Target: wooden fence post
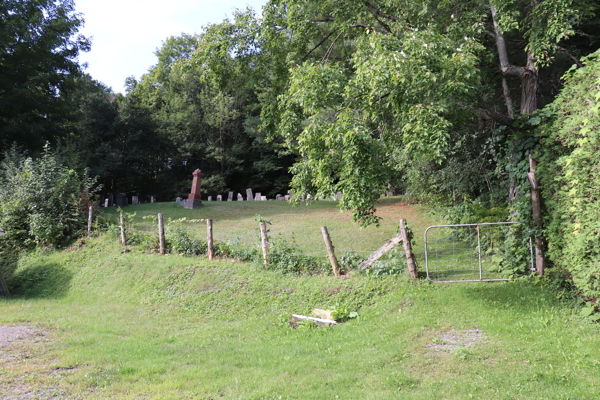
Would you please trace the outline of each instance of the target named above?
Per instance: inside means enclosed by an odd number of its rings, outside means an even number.
[[[207,219],[207,244],[208,248],[207,252],[209,261],[210,260],[212,260],[214,256],[213,249],[213,240],[212,223],[212,219]]]
[[[327,227],[320,227],[321,230],[330,262],[331,263],[333,272],[336,277],[340,277],[340,268],[337,261],[332,243],[328,232]]]
[[[121,245],[123,246],[127,246],[127,239],[125,231],[124,222],[124,211],[120,211],[120,223],[121,241]]]
[[[86,236],[91,237],[92,235],[92,231],[93,213],[93,205],[91,205],[89,206],[88,219],[88,235]]]
[[[412,251],[412,245],[408,237],[406,229],[405,220],[400,218],[400,231],[402,238],[403,246],[409,274],[412,278],[417,278],[418,276],[415,257]]]
[[[268,240],[266,223],[262,220],[260,223],[261,246],[263,252],[264,264],[266,267],[268,264]]]
[[[157,215],[158,219],[159,240],[159,253],[162,255],[166,254],[165,253],[165,246],[164,225],[164,217],[162,213],[158,213]]]

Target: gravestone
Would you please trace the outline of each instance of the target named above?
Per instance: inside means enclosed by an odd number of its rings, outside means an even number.
[[[222,201],[222,196],[221,195],[217,195],[217,201]]]
[[[109,200],[110,199],[106,198],[104,203],[104,207],[109,207]]]
[[[234,194],[233,192],[229,192],[228,194],[228,198],[227,201],[233,201],[233,194]]]
[[[151,196],[151,201],[149,202],[154,203],[156,202],[156,200],[154,196]]]
[[[276,200],[279,201],[280,201],[282,196],[279,194],[276,195]]]
[[[177,203],[180,203],[182,199],[180,198],[182,197],[177,197],[176,200]]]
[[[135,205],[140,204],[139,201],[139,196],[132,196],[132,205]]]
[[[260,200],[263,201],[267,201],[267,197],[265,196],[261,196]]]
[[[337,192],[335,198],[338,202],[341,198],[341,192]]]
[[[253,189],[249,188],[246,190],[247,200],[248,201],[252,201],[253,199],[253,195],[252,190]]]
[[[193,176],[191,192],[188,196],[188,199],[184,200],[184,208],[189,209],[199,208],[203,206],[201,198],[201,179],[204,175],[199,168],[192,173]]]
[[[243,195],[242,197],[241,193],[238,193],[237,197],[237,201],[243,201]]]
[[[261,199],[261,193],[259,192],[255,194],[254,202],[255,201],[260,201]]]
[[[212,201],[212,196],[208,196],[207,202],[208,201]]]
[[[124,193],[117,193],[115,200],[115,204],[118,206],[128,206],[128,199],[126,194]]]

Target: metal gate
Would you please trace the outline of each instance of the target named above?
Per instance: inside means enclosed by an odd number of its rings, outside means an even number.
[[[505,249],[507,234],[513,224],[518,226],[519,222],[497,222],[491,223],[441,225],[429,226],[424,233],[425,249],[425,269],[429,280],[440,282],[495,281],[504,281],[509,279],[506,272],[502,271],[500,264],[502,253]],[[530,258],[531,268],[534,269],[532,244],[530,238],[524,241],[522,252],[527,251]]]

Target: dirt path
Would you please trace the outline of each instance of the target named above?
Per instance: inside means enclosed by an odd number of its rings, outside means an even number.
[[[49,342],[49,335],[46,331],[26,326],[12,326],[0,325],[0,400],[35,400],[63,399],[67,397],[64,390],[48,386],[47,378],[51,372],[51,366],[45,362],[43,356],[47,351],[47,346]]]

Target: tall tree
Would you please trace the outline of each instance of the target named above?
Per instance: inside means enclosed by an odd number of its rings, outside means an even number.
[[[77,59],[79,51],[89,51],[91,41],[77,33],[83,22],[82,16],[75,12],[73,0],[3,0],[0,5],[0,150],[5,150],[14,142],[31,149],[40,149],[46,140],[52,140],[65,135],[65,131],[62,126],[70,117],[70,111],[64,95],[70,90],[73,79],[81,69]]]
[[[353,210],[355,219],[368,223],[376,221],[374,201],[392,179],[408,165],[459,165],[450,161],[457,144],[474,135],[478,148],[484,153],[483,144],[498,140],[493,137],[493,126],[513,124],[516,107],[525,115],[534,110],[542,93],[539,69],[559,64],[573,55],[566,40],[576,34],[575,29],[593,12],[594,3],[589,1],[549,0],[532,2],[516,1],[483,1],[467,3],[456,1],[430,1],[418,3],[410,1],[286,1],[272,0],[265,9],[266,28],[288,43],[290,73],[285,92],[278,100],[278,112],[265,115],[264,126],[284,138],[288,147],[303,157],[295,166],[294,188],[300,193],[311,192],[329,196],[334,190],[344,190],[341,208]],[[514,98],[515,85],[523,88],[521,98]],[[504,53],[509,43],[514,48]]]

